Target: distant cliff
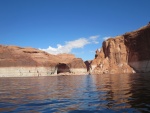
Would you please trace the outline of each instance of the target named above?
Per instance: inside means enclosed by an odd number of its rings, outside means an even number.
[[[55,55],[49,54],[43,51],[37,49],[31,48],[24,48],[16,46],[8,46],[0,45],[0,76],[9,76],[7,77],[14,76],[47,76],[62,73],[78,74],[82,74],[87,72],[87,68],[82,59],[78,58],[77,58],[72,54],[61,54]],[[59,73],[58,72],[59,70]]]
[[[108,73],[112,74],[119,73],[125,73],[144,72],[150,72],[150,24],[147,25],[137,30],[132,32],[126,33],[124,35],[118,36],[114,38],[107,39],[107,40],[103,42],[102,47],[101,49],[96,51],[95,58],[92,62],[91,66],[92,68],[92,73],[95,74],[101,74]]]
[[[126,73],[131,73],[140,72],[138,73],[150,72],[150,24],[147,25],[137,30],[132,32],[126,33],[123,35],[108,39],[102,43],[102,48],[97,50],[95,55],[95,59],[93,61],[89,61],[83,62],[84,61],[80,58],[76,58],[73,54],[65,54],[53,55],[37,49],[31,48],[24,48],[16,46],[10,46],[0,45],[0,77],[17,77],[26,76],[24,77],[31,76],[47,76],[60,74],[69,74],[67,75],[74,74],[85,74],[89,73],[96,74],[102,74],[109,73],[107,74]]]

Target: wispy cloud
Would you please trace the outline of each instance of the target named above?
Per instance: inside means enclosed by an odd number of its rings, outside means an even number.
[[[103,40],[106,40],[112,37],[108,36],[106,37],[104,37]]]
[[[67,41],[66,40],[65,45],[57,44],[57,47],[56,48],[49,46],[48,48],[44,49],[39,48],[39,49],[47,52],[51,54],[56,54],[65,53],[69,53],[74,49],[79,48],[83,48],[85,45],[95,43],[93,44],[97,44],[99,42],[97,40],[99,36],[97,34],[96,36],[92,36],[88,38],[80,38],[76,40],[71,41]]]
[[[95,35],[97,36],[92,36],[89,38],[93,43],[98,44],[99,42],[97,40],[99,36],[100,35]]]
[[[96,52],[94,51],[90,50],[92,51],[88,51],[93,54]]]

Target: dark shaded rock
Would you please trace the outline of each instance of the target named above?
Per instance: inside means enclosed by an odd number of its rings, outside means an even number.
[[[89,72],[90,74],[91,69],[91,65],[92,61],[90,60],[88,61],[86,61],[84,62],[87,68],[87,72]]]
[[[59,63],[57,66],[57,74],[61,73],[65,73],[69,72],[70,74],[70,69],[68,65],[63,63]]]

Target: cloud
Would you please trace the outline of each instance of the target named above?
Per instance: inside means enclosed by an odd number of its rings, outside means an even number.
[[[56,54],[65,53],[71,53],[72,50],[78,48],[83,48],[85,45],[95,43],[93,44],[97,44],[99,42],[97,40],[99,36],[97,34],[96,36],[92,36],[88,38],[80,38],[76,40],[71,41],[67,41],[66,40],[65,45],[57,44],[57,47],[56,48],[49,46],[48,48],[44,49],[39,48],[39,49],[47,52],[51,54],[55,54],[56,56]]]
[[[107,40],[107,39],[111,38],[109,35],[108,37],[104,37],[103,40]]]
[[[96,52],[94,51],[90,50],[92,51],[88,51],[93,54],[94,53]]]
[[[89,37],[89,38],[93,43],[98,44],[99,42],[97,40],[99,36],[100,35],[97,35],[93,36]]]

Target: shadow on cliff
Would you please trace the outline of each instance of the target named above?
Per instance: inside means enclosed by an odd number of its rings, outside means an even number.
[[[92,61],[90,60],[91,61],[86,61],[84,62],[86,66],[87,70],[87,71],[90,75],[91,65]]]
[[[57,74],[61,73],[65,73],[69,72],[70,74],[70,69],[68,65],[64,63],[59,63],[57,66]]]
[[[128,57],[127,63],[137,72],[150,72],[150,48],[149,50],[150,46],[150,24],[147,24],[149,25],[143,27],[138,30],[128,33],[127,33],[123,35],[124,37],[124,43],[127,49]]]

